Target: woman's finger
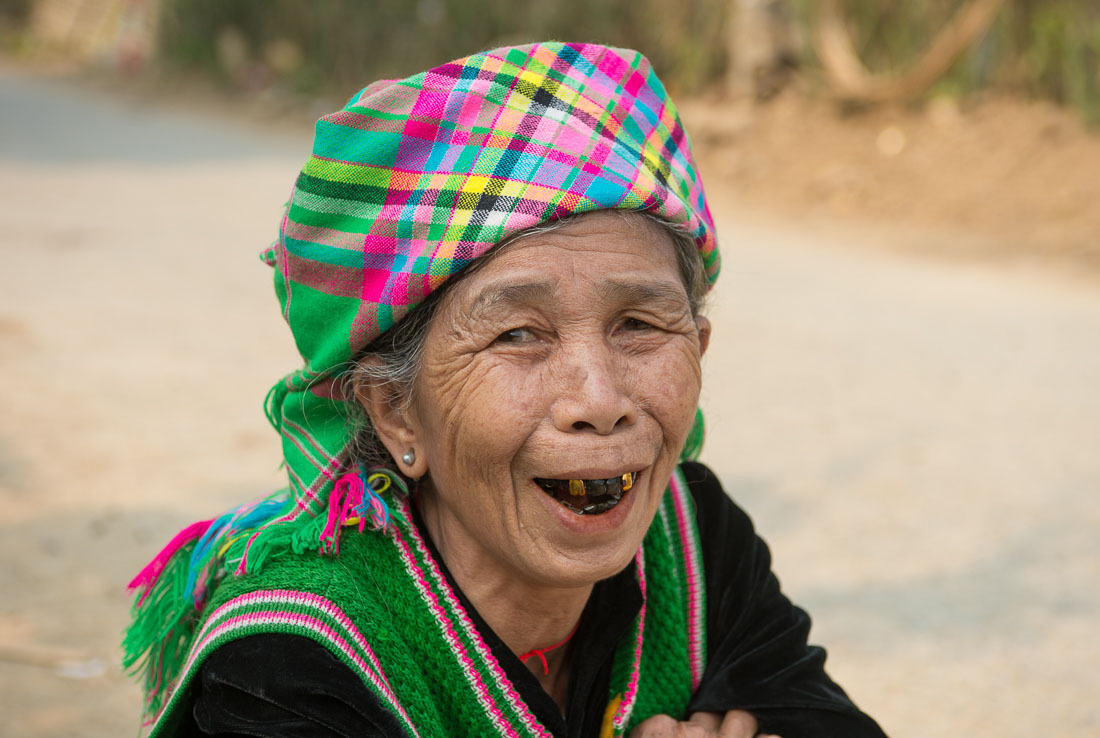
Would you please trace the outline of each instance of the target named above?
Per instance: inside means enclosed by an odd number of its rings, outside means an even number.
[[[679,723],[673,718],[667,715],[656,715],[645,720],[637,725],[629,734],[629,738],[676,738],[676,731]]]
[[[705,730],[717,735],[722,721],[723,717],[720,713],[706,712],[696,712],[691,715],[688,722],[699,726]]]
[[[715,713],[695,713],[684,723],[666,715],[660,715],[654,716],[642,722],[630,733],[629,738],[719,738],[718,730],[722,716]]]
[[[725,714],[718,731],[719,738],[754,738],[757,734],[757,720],[751,713],[741,710],[732,710]]]

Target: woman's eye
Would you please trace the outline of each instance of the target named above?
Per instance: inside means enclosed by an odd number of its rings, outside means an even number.
[[[534,337],[532,331],[526,328],[513,328],[502,333],[497,337],[496,341],[500,343],[521,343]]]
[[[653,325],[639,318],[628,318],[624,320],[623,325],[624,329],[631,331],[635,331],[648,330],[654,327]]]

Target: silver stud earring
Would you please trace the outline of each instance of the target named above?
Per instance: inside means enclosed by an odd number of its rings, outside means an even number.
[[[402,455],[401,459],[404,464],[411,467],[414,463],[416,458],[414,450],[410,450]]]

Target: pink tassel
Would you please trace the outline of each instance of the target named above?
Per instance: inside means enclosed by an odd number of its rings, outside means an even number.
[[[321,548],[327,553],[339,554],[339,528],[358,518],[358,531],[363,532],[366,526],[368,515],[374,529],[385,531],[389,520],[389,508],[378,493],[374,491],[364,477],[354,472],[348,472],[337,480],[328,501],[328,513],[326,525],[320,536]]]
[[[204,521],[195,522],[181,530],[150,563],[143,568],[128,585],[128,589],[132,591],[140,587],[146,587],[140,597],[137,604],[141,606],[170,559],[184,546],[201,538],[213,523],[212,519]]]
[[[353,509],[362,503],[363,491],[363,483],[359,475],[354,472],[348,472],[338,479],[328,501],[329,505],[327,523],[319,538],[324,552],[337,554],[339,550],[339,528],[351,515]],[[360,520],[360,531],[364,521]]]

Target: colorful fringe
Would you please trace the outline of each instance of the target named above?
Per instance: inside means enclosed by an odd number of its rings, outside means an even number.
[[[315,517],[308,526],[277,526],[296,519],[297,506],[285,492],[230,511],[216,519],[197,522],[184,528],[130,582],[127,589],[138,592],[132,614],[134,619],[123,640],[123,667],[141,673],[149,712],[156,713],[161,707],[162,695],[184,663],[193,638],[195,625],[215,580],[231,570],[236,576],[262,568],[255,559],[267,560],[273,549],[299,553],[313,548],[322,553],[338,554],[339,528],[353,524],[364,532],[368,521],[373,529],[385,531],[390,521],[389,505],[381,496],[393,490],[402,495],[408,494],[404,481],[391,469],[349,472],[336,481],[335,492],[330,495],[327,518]],[[270,531],[260,547],[253,546],[262,531]],[[271,535],[273,527],[280,535]]]

